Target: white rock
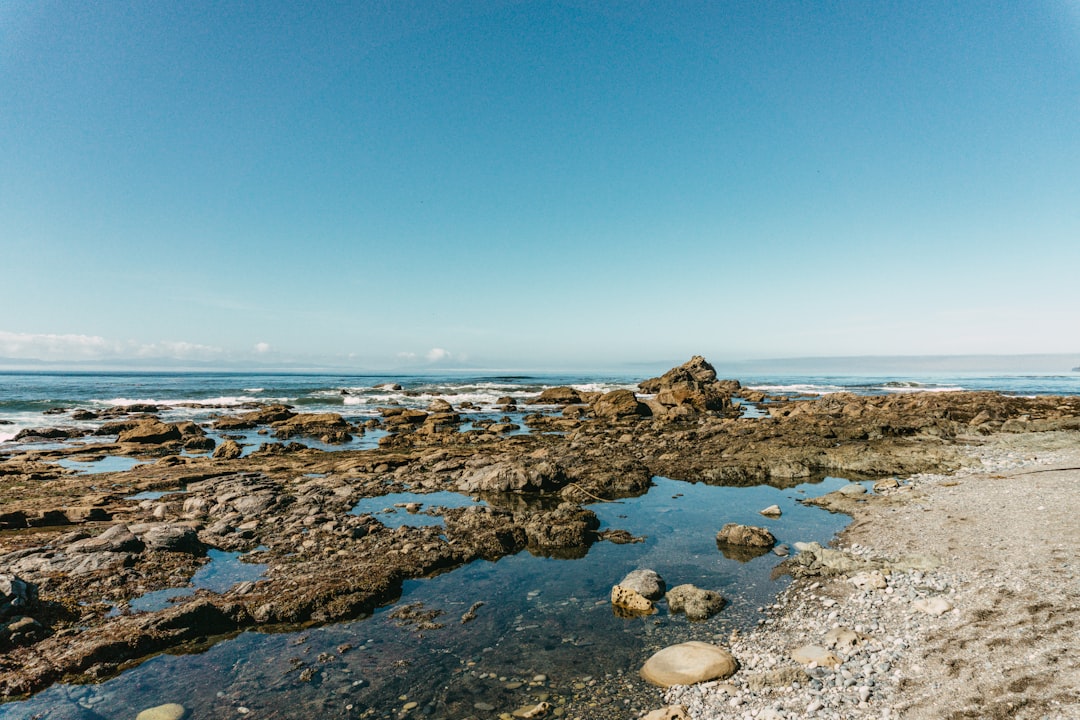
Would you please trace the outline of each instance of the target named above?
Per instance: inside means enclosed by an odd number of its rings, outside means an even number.
[[[922,599],[914,601],[913,606],[918,610],[929,615],[939,616],[953,609],[953,604],[946,598],[940,596],[936,596],[931,598]]]

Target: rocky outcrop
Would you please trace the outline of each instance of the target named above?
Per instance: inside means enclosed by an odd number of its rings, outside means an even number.
[[[655,396],[651,407],[658,409],[657,415],[670,418],[687,417],[700,413],[713,412],[720,414],[732,414],[734,410],[731,400],[732,393],[740,388],[738,381],[718,381],[715,370],[702,356],[695,356],[686,363],[670,370],[662,376],[644,381],[638,386],[641,391]]]
[[[457,490],[465,492],[533,492],[556,489],[565,483],[565,476],[561,468],[552,462],[546,461],[530,464],[520,461],[505,460],[466,471],[457,484]]]
[[[653,414],[647,405],[639,401],[632,391],[624,389],[619,389],[603,394],[591,403],[591,412],[596,417],[611,420],[648,416]]]
[[[733,523],[723,525],[716,538],[718,543],[738,546],[751,547],[770,548],[775,544],[776,540],[772,533],[764,528]]]
[[[299,436],[316,438],[323,442],[330,443],[340,443],[349,442],[352,438],[351,432],[352,428],[338,413],[308,413],[294,415],[288,419],[277,422],[271,423],[275,438],[288,439]]]
[[[148,420],[136,424],[132,427],[119,433],[117,443],[158,444],[181,441],[183,434],[177,424],[165,423],[155,420]]]

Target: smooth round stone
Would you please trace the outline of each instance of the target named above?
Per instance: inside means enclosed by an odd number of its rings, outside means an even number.
[[[145,709],[138,713],[135,720],[181,720],[186,714],[186,710],[184,706],[174,703],[169,703]]]
[[[838,492],[845,495],[852,496],[865,494],[867,491],[863,485],[856,483],[851,483],[840,488]]]
[[[723,679],[733,675],[739,666],[733,655],[722,647],[698,641],[689,641],[662,649],[647,660],[640,672],[642,678],[648,682],[661,687],[669,687],[673,685],[689,685],[716,679]]]

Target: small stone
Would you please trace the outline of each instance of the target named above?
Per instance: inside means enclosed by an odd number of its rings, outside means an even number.
[[[673,705],[651,711],[640,720],[689,720],[690,717],[687,712],[687,708],[682,705]]]
[[[614,607],[633,614],[652,614],[655,610],[652,601],[632,589],[619,585],[612,587],[611,602]]]
[[[791,658],[797,662],[804,664],[815,664],[820,667],[838,667],[842,662],[840,658],[825,648],[817,645],[805,645],[792,651]]]
[[[759,511],[759,514],[769,517],[779,517],[782,515],[782,511],[778,505],[775,504],[770,506]]]
[[[953,609],[953,604],[947,599],[940,596],[917,600],[913,604],[915,609],[930,615],[939,616]]]
[[[525,706],[514,711],[511,715],[515,718],[537,718],[545,716],[551,708],[550,704],[546,702],[541,702],[535,705]]]

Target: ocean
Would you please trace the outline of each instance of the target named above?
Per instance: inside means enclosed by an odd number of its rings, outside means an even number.
[[[491,408],[500,397],[508,396],[521,400],[535,396],[548,387],[570,385],[582,390],[607,391],[619,388],[634,389],[644,377],[625,374],[545,374],[489,375],[480,374],[396,375],[299,374],[175,372],[0,372],[0,444],[13,439],[22,429],[53,426],[92,427],[97,422],[73,420],[64,411],[79,408],[92,411],[137,404],[157,406],[162,419],[204,421],[214,414],[236,412],[252,404],[281,403],[291,405],[301,412],[337,412],[352,422],[377,416],[379,407],[398,405],[423,409],[437,396],[460,408],[463,402],[475,405],[461,412],[477,420],[494,414]],[[875,376],[847,375],[760,375],[737,378],[745,387],[775,394],[812,395],[839,392],[870,394],[986,390],[1025,396],[1080,394],[1080,373],[1064,374],[994,375],[976,374],[930,374]]]

